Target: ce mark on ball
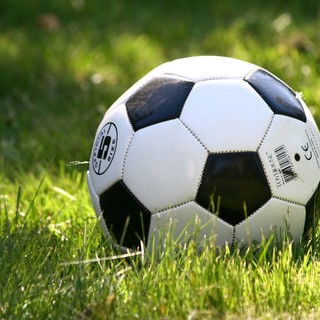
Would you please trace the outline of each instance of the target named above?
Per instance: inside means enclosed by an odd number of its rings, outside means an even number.
[[[301,146],[301,147],[304,152],[304,156],[306,160],[311,160],[312,158],[312,151],[308,149],[310,148],[308,141],[306,144]]]

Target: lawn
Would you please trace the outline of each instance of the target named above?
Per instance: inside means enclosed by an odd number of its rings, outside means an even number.
[[[320,319],[320,292],[319,227],[316,226],[310,243],[291,244],[289,239],[277,247],[273,238],[254,248],[237,248],[220,252],[208,247],[201,254],[192,246],[179,253],[170,246],[160,258],[141,252],[131,256],[122,256],[113,250],[97,224],[87,189],[85,176],[94,135],[102,116],[115,99],[144,74],[161,63],[176,58],[197,55],[223,55],[250,61],[270,70],[302,94],[316,120],[320,125],[320,3],[313,0],[294,0],[285,5],[275,0],[237,3],[232,1],[163,1],[59,0],[39,1],[1,0],[0,8],[0,319],[276,319]]]

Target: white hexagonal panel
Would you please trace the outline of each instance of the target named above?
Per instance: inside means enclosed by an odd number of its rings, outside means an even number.
[[[94,210],[102,228],[103,232],[107,235],[109,235],[109,233],[107,227],[103,218],[101,209],[100,207],[99,198],[95,191],[93,186],[91,180],[89,172],[87,174],[87,183],[90,195],[91,195],[91,199]]]
[[[190,202],[183,205],[161,212],[152,215],[149,235],[148,238],[148,247],[150,248],[159,246],[166,239],[173,239],[179,243],[185,243],[191,239],[200,244],[208,241],[208,243],[219,247],[232,243],[233,237],[233,227],[220,219],[216,216],[202,208],[194,202]]]
[[[305,222],[306,213],[305,211],[305,207],[274,198],[271,198],[267,203],[254,214],[252,215],[246,220],[237,225],[235,235],[236,241],[245,244],[256,241],[260,242],[275,232],[279,240],[281,240],[281,236],[285,235],[285,233],[289,234],[295,241],[299,241],[303,233]]]
[[[126,160],[124,166],[124,172],[123,177],[124,181],[131,191],[142,203],[146,208],[152,212],[156,212],[194,199],[202,172],[208,153],[198,141],[183,125],[178,119],[176,119],[147,127],[136,132],[129,148]]]
[[[99,126],[95,138],[91,154],[89,168],[89,173],[92,184],[97,194],[99,195],[110,186],[122,177],[122,173],[123,163],[127,149],[134,133],[128,118],[125,105],[120,105],[109,113],[108,111]]]
[[[95,191],[95,190],[92,184],[89,172],[87,172],[87,183],[89,192],[91,196],[91,199],[93,207],[98,218],[102,215],[102,214],[99,202],[99,198]]]
[[[257,68],[257,66],[247,62],[227,57],[215,56],[200,56],[196,57],[191,57],[174,60],[160,66],[157,70],[159,72],[173,74],[188,78],[194,81],[198,81],[210,79],[228,79],[235,78],[242,79],[250,72]]]
[[[269,130],[258,152],[264,167],[271,189],[273,195],[280,198],[304,205],[307,203],[317,187],[320,176],[320,151],[319,147],[320,143],[318,133],[307,124],[301,121],[285,116],[275,115]]]
[[[182,112],[180,119],[199,139],[211,152],[254,151],[257,149],[272,119],[273,113],[258,94],[245,81],[239,80],[214,80],[210,81],[199,82],[195,85],[188,98]]]

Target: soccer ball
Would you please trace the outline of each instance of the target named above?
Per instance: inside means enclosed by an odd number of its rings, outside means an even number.
[[[262,68],[247,62],[225,57],[203,56],[179,59],[161,65],[146,75],[121,96],[108,110],[98,128],[91,153],[87,180],[94,208],[104,230],[113,243],[122,248],[138,249],[142,244],[148,248],[158,247],[170,232],[170,239],[182,244],[193,239],[201,244],[208,242],[218,247],[237,244],[244,245],[255,241],[260,242],[274,232],[279,236],[284,230],[296,241],[307,235],[315,218],[315,198],[320,178],[320,140],[317,125],[301,97],[274,75]]]

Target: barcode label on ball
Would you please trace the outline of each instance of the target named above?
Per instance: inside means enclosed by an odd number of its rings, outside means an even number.
[[[297,176],[287,151],[284,145],[282,145],[274,149],[274,151],[280,167],[280,171],[282,175],[283,179],[285,183],[288,183],[296,178]]]

